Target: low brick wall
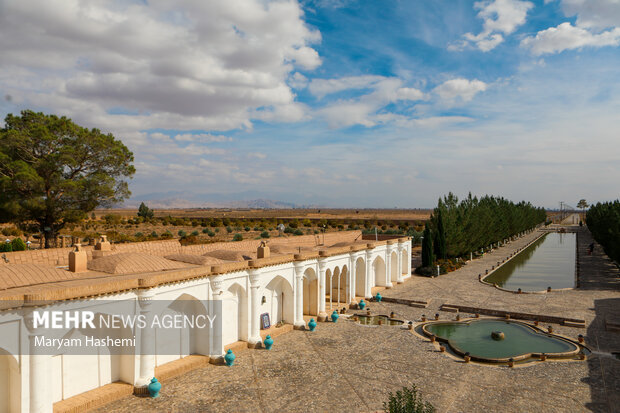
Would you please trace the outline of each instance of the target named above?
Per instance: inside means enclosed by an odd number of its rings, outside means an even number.
[[[585,327],[585,320],[562,317],[536,314],[514,312],[501,310],[487,309],[482,308],[447,304],[443,304],[440,309],[443,311],[452,311],[456,310],[459,312],[488,315],[499,317],[506,317],[507,314],[511,318],[524,320],[535,321],[565,325],[569,324],[573,327]]]

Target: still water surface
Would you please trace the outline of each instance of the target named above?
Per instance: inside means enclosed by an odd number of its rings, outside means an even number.
[[[549,285],[552,289],[573,288],[575,281],[575,259],[576,233],[550,233],[540,239],[499,268],[483,281],[511,290],[516,290],[520,288],[524,291],[538,291],[545,290]]]

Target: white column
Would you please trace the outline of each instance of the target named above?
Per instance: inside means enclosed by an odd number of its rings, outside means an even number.
[[[249,345],[254,347],[260,344],[262,341],[260,334],[260,299],[259,294],[260,280],[259,269],[249,269],[250,289],[251,312],[250,310],[251,328],[248,340]]]
[[[412,243],[411,241],[407,243],[407,277],[411,277],[412,269]]]
[[[325,310],[325,284],[326,284],[325,280],[326,274],[325,275],[326,267],[326,262],[322,259],[319,258],[318,262],[319,264],[319,310],[318,321],[325,321],[327,318],[327,314]]]
[[[141,315],[146,321],[147,327],[139,329],[140,338],[139,369],[139,376],[134,385],[136,387],[145,387],[150,383],[155,374],[155,342],[154,331],[151,327],[152,311],[151,305],[155,294],[153,289],[143,289],[138,291],[137,296]]]
[[[299,329],[305,328],[306,324],[303,318],[303,293],[304,295],[303,286],[304,285],[303,278],[303,266],[300,262],[295,262],[295,278],[296,282],[295,299],[295,313],[294,328]]]
[[[397,245],[396,252],[397,250],[397,263],[398,267],[397,272],[397,283],[399,284],[403,283],[402,258],[403,247],[403,243],[399,241]]]
[[[366,258],[365,262],[366,268],[366,278],[364,296],[367,300],[368,299],[372,298],[372,288],[374,285],[371,286],[371,280],[374,279],[375,275],[371,273],[372,265],[371,261],[372,255],[372,250],[366,250]]]
[[[222,296],[223,294],[223,280],[221,276],[211,277],[210,281],[212,292],[212,308],[214,309],[215,317],[211,333],[212,339],[209,353],[212,361],[217,361],[221,359],[224,354],[223,331],[224,326],[223,321]]]
[[[391,245],[386,245],[386,257],[385,262],[386,268],[385,273],[385,287],[389,289],[390,288],[392,288],[391,275],[391,256],[392,250]]]
[[[50,364],[51,356],[44,354],[36,354],[40,351],[34,342],[37,335],[37,329],[34,329],[32,312],[25,316],[24,321],[29,332],[28,336],[29,342],[29,352],[28,359],[29,369],[28,373],[29,379],[29,408],[31,413],[53,413],[53,405],[51,389],[51,371]]]
[[[356,295],[356,287],[357,283],[356,276],[357,278],[356,257],[352,254],[350,254],[350,264],[349,285],[349,290],[350,304],[357,304]]]

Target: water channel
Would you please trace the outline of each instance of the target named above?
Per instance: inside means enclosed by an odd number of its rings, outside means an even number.
[[[542,291],[550,287],[554,289],[573,288],[575,283],[575,261],[576,233],[549,233],[538,240],[504,264],[483,280],[488,283],[496,284],[503,289],[529,291]]]

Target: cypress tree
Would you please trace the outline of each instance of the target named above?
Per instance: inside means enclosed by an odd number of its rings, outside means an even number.
[[[439,207],[437,217],[437,227],[435,236],[434,241],[434,248],[435,254],[438,259],[447,259],[446,244],[446,236],[444,224],[443,219],[442,209]]]
[[[422,267],[428,267],[432,265],[434,261],[433,250],[433,245],[432,234],[429,227],[428,223],[427,223],[424,230],[423,234],[422,251]]]

